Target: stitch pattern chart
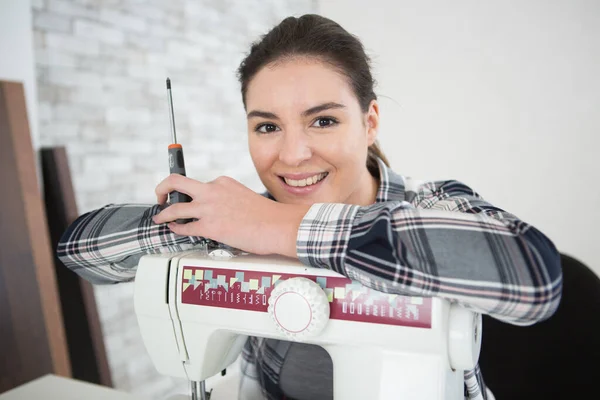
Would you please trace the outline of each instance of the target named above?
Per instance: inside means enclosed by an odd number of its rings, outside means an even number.
[[[260,312],[267,312],[268,300],[272,290],[278,283],[290,278],[301,277],[313,280],[323,289],[330,303],[330,319],[424,328],[431,328],[432,298],[413,297],[387,294],[372,290],[355,281],[342,277],[328,277],[293,274],[277,274],[261,271],[240,271],[239,270],[184,266],[182,284],[182,303],[187,304],[226,308]]]

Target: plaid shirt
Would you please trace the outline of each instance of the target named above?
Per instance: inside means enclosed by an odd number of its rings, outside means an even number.
[[[380,184],[376,202],[369,206],[323,203],[314,204],[302,220],[297,237],[297,255],[304,264],[314,267],[331,269],[378,291],[410,296],[441,297],[476,312],[488,314],[502,321],[517,325],[529,325],[550,317],[558,307],[563,286],[559,254],[551,241],[537,229],[487,202],[469,187],[457,181],[422,182],[396,174],[379,159]],[[204,242],[203,238],[174,235],[165,224],[157,225],[150,219],[160,211],[159,205],[127,205],[110,205],[80,216],[63,235],[57,249],[58,256],[65,265],[92,283],[113,283],[133,280],[140,257],[146,254],[188,250]],[[242,354],[242,393],[257,392],[258,398],[277,399],[285,398],[278,381],[290,342],[250,337]],[[480,371],[476,368],[465,372],[465,399],[487,399],[486,390]]]

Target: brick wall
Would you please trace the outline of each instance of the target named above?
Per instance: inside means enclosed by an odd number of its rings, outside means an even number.
[[[252,41],[286,16],[316,11],[316,0],[283,1],[279,0],[218,1],[198,0],[32,0],[35,51],[38,88],[40,145],[65,145],[68,151],[79,209],[82,213],[109,203],[154,203],[154,188],[168,173],[166,149],[170,139],[165,86],[165,77],[171,77],[179,142],[184,145],[188,175],[203,182],[228,174],[255,190],[263,190],[247,153],[245,120],[235,71]],[[142,344],[133,310],[133,284],[96,287],[96,295],[113,379],[116,387],[149,398],[162,399],[174,391],[186,390],[186,382],[157,375]]]

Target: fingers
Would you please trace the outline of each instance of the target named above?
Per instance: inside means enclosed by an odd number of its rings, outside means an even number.
[[[199,218],[201,217],[199,215],[201,210],[199,204],[191,202],[193,203],[180,203],[174,204],[164,209],[153,217],[152,219],[156,224],[160,224],[174,221],[178,219]]]
[[[185,236],[203,236],[201,233],[201,221],[195,221],[185,224],[179,224],[172,222],[168,224],[169,229],[174,233],[178,235]]]
[[[155,192],[158,204],[163,204],[165,203],[170,192],[175,191],[189,195],[193,199],[198,196],[198,186],[202,184],[202,183],[182,175],[176,174],[171,174],[157,185]]]

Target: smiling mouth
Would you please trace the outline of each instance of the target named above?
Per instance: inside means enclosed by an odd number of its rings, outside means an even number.
[[[293,187],[308,187],[316,184],[323,180],[328,174],[328,172],[324,172],[319,174],[315,174],[314,176],[310,177],[300,180],[295,180],[287,178],[280,176],[278,177],[287,185]]]

